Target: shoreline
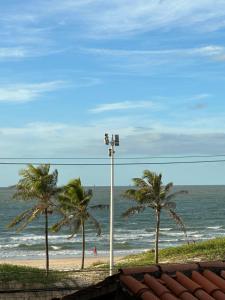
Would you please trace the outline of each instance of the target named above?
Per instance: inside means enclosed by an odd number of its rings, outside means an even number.
[[[79,257],[75,257],[77,258],[50,258],[49,264],[50,266],[50,270],[59,270],[63,271],[80,269],[81,262],[81,258]],[[2,259],[0,260],[0,264],[10,264],[14,265],[23,266],[34,267],[44,269],[45,267],[45,259],[41,258],[42,259]],[[102,263],[109,263],[109,257],[105,256],[98,256],[98,255],[94,257],[86,257],[85,259],[84,268],[89,267],[93,264],[99,262],[99,264]],[[124,257],[121,256],[118,256],[114,257],[115,262],[116,262]]]

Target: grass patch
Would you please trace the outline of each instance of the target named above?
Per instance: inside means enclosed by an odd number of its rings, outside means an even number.
[[[26,284],[41,284],[46,285],[55,283],[66,279],[66,275],[65,272],[59,271],[50,271],[47,277],[44,269],[34,268],[32,267],[20,266],[9,264],[0,264],[0,281],[5,283],[8,282],[15,281],[19,283]]]
[[[159,251],[159,262],[163,263],[164,262],[179,262],[196,261],[200,261],[221,260],[225,260],[225,238],[218,238],[206,241],[194,243],[192,244],[166,248]],[[154,263],[154,254],[151,250],[140,254],[132,255],[127,256],[117,263],[116,266],[117,268],[135,266],[142,266]]]
[[[159,263],[168,262],[179,262],[196,261],[225,260],[225,238],[216,238],[208,241],[200,242],[193,244],[185,245],[163,249],[159,251]],[[65,282],[69,279],[71,280],[72,273],[68,274],[68,272],[58,271],[50,271],[48,277],[47,277],[44,269],[8,264],[0,264],[0,282],[6,283],[14,281],[23,284],[37,284],[48,285],[61,282]],[[125,257],[116,263],[116,268],[138,266],[145,266],[150,264],[154,264],[154,254],[151,250],[140,254],[130,255]],[[106,269],[110,266],[100,261],[93,264],[90,268],[95,268],[97,273],[97,269]],[[75,276],[79,276],[77,272]],[[85,276],[87,276],[86,272]]]
[[[96,261],[93,263],[92,263],[91,267],[97,267],[106,265],[107,264],[103,261],[99,260],[97,261]]]

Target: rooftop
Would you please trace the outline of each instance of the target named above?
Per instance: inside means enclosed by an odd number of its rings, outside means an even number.
[[[184,264],[166,264],[154,265],[142,268],[142,267],[121,269],[120,282],[123,292],[128,295],[123,299],[130,298],[149,300],[173,300],[177,299],[190,300],[198,299],[211,300],[216,299],[225,300],[225,262],[219,261],[215,262],[207,262]]]
[[[174,300],[178,299],[189,300],[199,299],[206,300],[212,300],[216,299],[221,300],[225,300],[225,261],[214,261],[212,262],[206,262],[179,264],[161,264],[142,267],[125,268],[121,269],[119,273],[107,278],[98,284],[79,291],[68,296],[65,296],[61,299],[68,300],[76,299],[83,300],[94,299],[121,300],[125,299],[130,300]]]

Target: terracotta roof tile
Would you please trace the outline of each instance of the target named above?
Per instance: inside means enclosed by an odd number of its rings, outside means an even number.
[[[141,299],[146,300],[160,300],[160,298],[159,298],[149,291],[148,291],[142,295],[141,298]]]
[[[193,271],[192,274],[192,279],[202,286],[205,291],[209,294],[216,299],[218,299],[225,300],[225,294],[221,291],[219,287],[214,284],[206,278],[199,273],[195,271]]]
[[[204,270],[203,273],[204,276],[213,283],[217,286],[224,292],[225,292],[225,280],[220,277],[211,271],[209,270]]]
[[[167,274],[163,274],[161,278],[164,280],[167,286],[178,298],[186,300],[196,300],[197,298],[192,295],[188,290],[174,279],[168,275]]]
[[[185,287],[195,296],[199,299],[204,300],[212,300],[215,298],[213,298],[209,295],[202,289],[200,285],[199,285],[195,282],[190,279],[182,273],[181,272],[177,272],[176,274],[176,278],[179,283],[180,283]]]
[[[181,271],[196,270],[199,268],[198,264],[194,263],[192,264],[161,264],[159,265],[161,269],[162,272],[167,272],[172,273],[177,271]]]
[[[145,291],[149,291],[148,287],[137,280],[131,276],[129,276],[121,275],[120,278],[121,282],[123,282],[129,289],[134,295],[139,295],[139,296],[145,292]]]
[[[225,269],[225,262],[221,261],[214,261],[210,262],[199,262],[199,266],[203,268],[221,268]]]
[[[137,299],[152,300],[156,300],[160,299],[165,300],[173,300],[177,299],[188,300],[194,300],[198,299],[207,300],[225,300],[225,262],[211,262],[187,264],[165,264],[149,266],[150,267],[125,269],[121,270],[122,275],[120,276],[120,280],[123,285],[131,295],[133,294]]]
[[[225,271],[224,270],[220,272],[222,273],[220,274],[225,280]]]
[[[154,277],[147,274],[144,277],[144,283],[150,288],[151,288],[154,293],[161,299],[163,299],[165,296],[170,298],[171,300],[178,299],[172,295],[171,296],[171,292],[155,278]]]
[[[126,268],[120,269],[120,272],[125,275],[137,274],[142,273],[150,273],[159,271],[159,267],[155,265],[151,265],[153,266],[140,267]]]
[[[130,292],[134,292],[132,293],[137,297],[139,297],[144,300],[160,300],[160,298],[159,298],[150,291],[148,287],[132,277],[133,276],[127,275],[129,276],[121,275],[120,278],[121,282],[122,282],[129,288]]]

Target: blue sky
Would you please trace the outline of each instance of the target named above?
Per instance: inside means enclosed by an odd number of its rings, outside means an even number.
[[[225,153],[225,107],[224,103],[225,85],[225,0],[190,0],[113,0],[109,1],[97,0],[10,0],[0,2],[0,113],[0,157],[97,157],[107,157],[107,149],[103,142],[104,132],[120,133],[121,144],[116,153],[118,157],[203,154],[204,155]],[[116,184],[130,184],[130,178],[140,176],[144,168],[163,172],[166,181],[172,181],[176,184],[224,184],[225,163],[208,165],[150,166],[117,167]],[[109,181],[108,167],[60,167],[60,183],[66,182],[69,178],[80,176],[85,184],[107,185]],[[1,186],[12,184],[18,179],[18,167],[2,166],[0,174]]]

